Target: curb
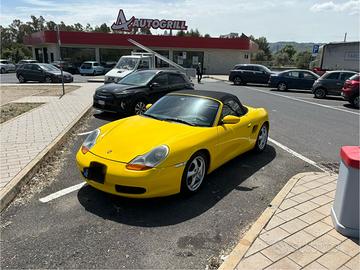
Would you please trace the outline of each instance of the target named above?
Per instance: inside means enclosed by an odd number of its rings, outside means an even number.
[[[250,228],[221,265],[217,270],[224,270],[235,269],[238,264],[256,239],[257,237],[270,220],[279,206],[282,202],[286,196],[300,179],[306,176],[314,173],[315,172],[298,173],[287,181],[285,185],[275,197],[269,205],[261,215]]]
[[[19,192],[23,186],[25,186],[38,170],[42,162],[48,157],[55,152],[57,148],[67,137],[68,132],[72,130],[77,123],[91,110],[92,104],[91,104],[85,108],[66,128],[47,146],[32,160],[0,191],[0,213],[9,205]]]

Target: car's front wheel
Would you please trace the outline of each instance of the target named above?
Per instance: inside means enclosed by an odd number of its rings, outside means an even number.
[[[207,171],[208,164],[206,155],[202,152],[196,152],[190,159],[187,163],[184,170],[182,178],[181,187],[181,193],[186,194],[192,194],[197,192],[200,188],[206,175]]]
[[[314,90],[314,97],[320,99],[324,98],[326,96],[326,92],[325,89],[321,88],[318,88]]]
[[[280,82],[277,87],[278,90],[281,91],[286,91],[287,90],[287,86],[285,82]]]
[[[48,83],[52,83],[52,78],[50,76],[46,76],[45,78],[45,82]]]
[[[0,72],[1,74],[6,73],[6,72],[5,68],[1,68]]]
[[[133,109],[133,113],[137,115],[142,115],[146,110],[146,102],[143,100],[137,100],[134,104]]]
[[[19,74],[18,79],[20,83],[25,83],[26,82],[25,78],[21,75],[20,76]]]
[[[233,83],[234,81],[234,85],[241,85],[242,84],[242,80],[241,77],[237,76],[236,78],[235,76]]]
[[[268,139],[268,127],[266,123],[262,125],[259,131],[254,150],[257,152],[262,152],[266,147]]]
[[[354,106],[354,107],[359,109],[359,96],[357,96],[353,97],[350,101],[351,105]]]

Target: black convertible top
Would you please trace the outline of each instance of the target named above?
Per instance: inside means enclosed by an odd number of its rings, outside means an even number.
[[[202,90],[179,90],[181,91],[177,91],[170,93],[172,94],[176,94],[195,95],[200,96],[213,98],[218,100],[222,102],[229,98],[232,98],[240,102],[236,96],[229,93],[223,92],[214,91]]]

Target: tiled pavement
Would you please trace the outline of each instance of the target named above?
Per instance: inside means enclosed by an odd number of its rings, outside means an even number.
[[[31,161],[43,150],[57,138],[65,128],[69,126],[82,113],[91,105],[93,92],[100,84],[81,84],[80,88],[67,94],[60,99],[56,97],[33,96],[20,99],[14,102],[37,102],[46,103],[37,108],[8,121],[0,125],[0,191]]]
[[[337,232],[334,228],[330,215],[330,211],[335,195],[337,175],[330,175],[326,173],[309,173],[300,178],[291,190],[286,196],[270,220],[247,251],[242,259],[237,265],[236,269],[345,269],[360,269],[360,264],[359,245],[357,241],[345,237]]]

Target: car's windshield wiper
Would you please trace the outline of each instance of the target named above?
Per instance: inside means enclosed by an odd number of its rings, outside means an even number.
[[[163,118],[160,120],[168,121],[172,121],[181,123],[186,124],[191,126],[195,126],[194,124],[178,118]]]
[[[161,119],[155,116],[148,114],[144,113],[141,115],[147,116],[147,117],[159,120],[164,120],[162,119]]]

